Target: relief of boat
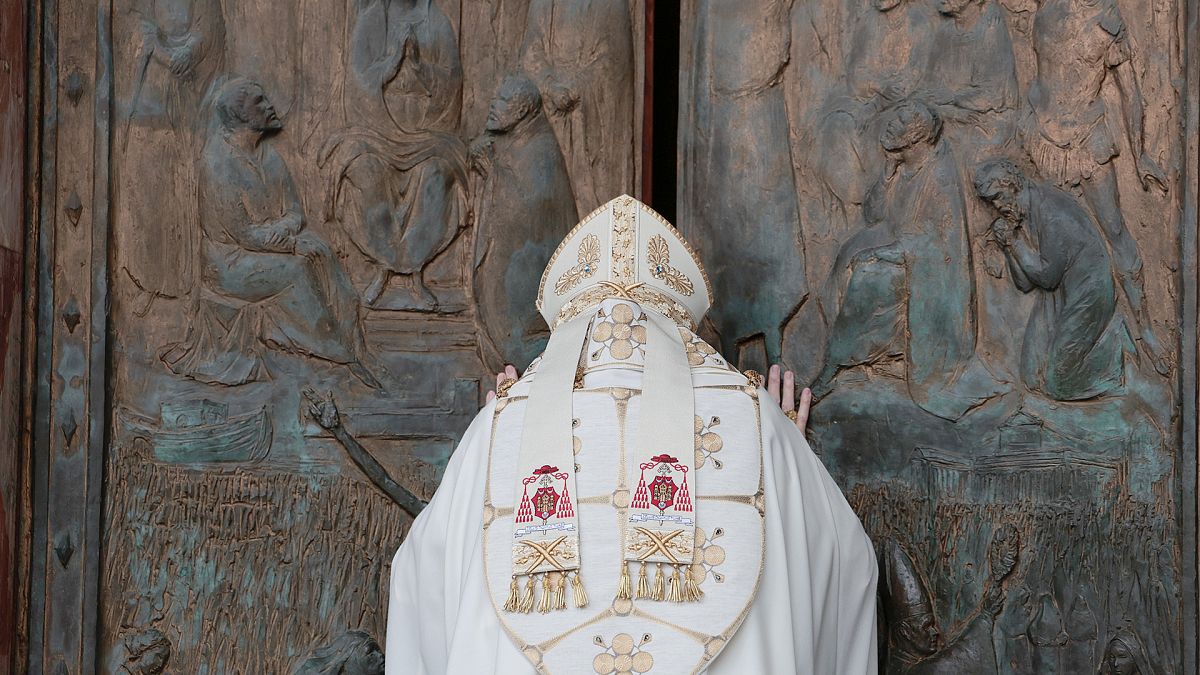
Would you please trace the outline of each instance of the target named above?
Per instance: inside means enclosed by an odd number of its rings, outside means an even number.
[[[227,404],[204,399],[163,403],[157,420],[123,407],[117,410],[118,424],[126,442],[134,446],[145,444],[156,461],[177,464],[246,463],[260,461],[269,451],[273,432],[267,408],[263,407],[251,413],[229,416]]]

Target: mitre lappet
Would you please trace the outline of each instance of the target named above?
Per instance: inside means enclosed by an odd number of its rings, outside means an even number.
[[[568,594],[577,608],[588,605],[587,575],[618,575],[616,599],[679,602],[699,602],[704,595],[692,571],[696,556],[696,514],[702,505],[696,494],[694,392],[685,339],[703,316],[711,302],[706,276],[694,251],[666,221],[631,197],[623,196],[603,206],[573,229],[554,253],[541,279],[537,307],[553,330],[528,392],[516,472],[512,545],[512,577],[504,611],[520,613],[566,609]],[[584,558],[580,551],[581,523],[578,517],[576,479],[573,391],[586,358],[585,343],[599,336],[643,349],[640,422],[627,449],[626,482],[634,491],[625,505],[621,557]],[[589,334],[597,308],[615,298],[631,302],[612,306],[609,333],[598,326]]]

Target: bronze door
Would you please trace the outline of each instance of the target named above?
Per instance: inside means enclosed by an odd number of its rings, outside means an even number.
[[[0,251],[22,260],[30,299],[0,317],[5,343],[23,345],[0,369],[0,420],[24,420],[31,433],[11,454],[18,480],[0,475],[0,529],[0,570],[17,569],[15,616],[28,630],[28,672],[308,673],[332,665],[374,673],[385,623],[389,559],[488,390],[487,372],[508,361],[524,367],[548,335],[532,309],[538,274],[554,246],[579,218],[620,192],[652,197],[702,253],[718,297],[704,335],[746,369],[781,360],[817,393],[809,438],[872,534],[881,563],[884,659],[888,672],[1191,672],[1196,666],[1197,57],[1196,0],[1144,4],[1131,0],[795,2],[791,0],[381,0],[279,3],[227,0],[46,0],[29,4],[27,236],[0,222]],[[14,293],[0,267],[0,311]]]

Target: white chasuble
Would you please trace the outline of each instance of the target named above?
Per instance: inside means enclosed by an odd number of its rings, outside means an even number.
[[[602,207],[600,228],[588,231],[589,216],[563,245],[578,243],[578,258],[550,264],[542,292],[565,288],[562,299],[539,304],[559,337],[508,391],[481,411],[450,460],[442,484],[393,559],[385,655],[387,675],[438,673],[486,674],[753,673],[875,674],[875,554],[855,514],[796,428],[756,382],[749,382],[692,331],[706,307],[707,282],[689,250],[666,250],[681,239],[656,224],[619,228],[622,209],[649,211],[627,196]],[[586,278],[612,279],[624,234],[650,265],[646,275],[611,283],[613,293],[601,293]],[[537,379],[561,377],[566,363],[569,388]],[[571,297],[571,278],[584,279]],[[692,424],[679,427],[681,409]]]

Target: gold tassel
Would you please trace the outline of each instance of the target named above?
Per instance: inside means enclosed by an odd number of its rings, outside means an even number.
[[[572,582],[575,607],[580,608],[588,606],[588,597],[581,579],[580,572],[577,570],[574,575]]]
[[[566,609],[567,605],[566,596],[567,572],[560,572],[557,587],[555,593],[555,610],[561,610]]]
[[[518,577],[514,575],[511,581],[509,595],[503,607],[504,611],[509,612],[516,612],[520,607],[520,593]]]
[[[647,568],[648,564],[643,562],[639,573],[637,586],[636,599],[648,599],[650,595],[649,585],[647,573]]]
[[[527,613],[531,612],[534,604],[534,595],[535,577],[530,575],[522,598],[520,604],[518,611],[522,613]]]
[[[537,610],[541,613],[548,613],[552,608],[554,604],[552,587],[549,573],[542,573],[542,596]]]
[[[658,563],[655,579],[655,583],[651,599],[657,601],[661,601],[665,599],[665,578],[661,563]]]
[[[628,562],[622,564],[617,594],[617,599],[621,599],[628,600],[632,599],[632,594],[631,581],[628,568]]]
[[[683,602],[680,572],[678,566],[672,566],[673,570],[670,580],[667,600],[671,602]]]
[[[687,601],[694,602],[698,601],[703,597],[704,593],[700,587],[697,579],[694,578],[692,566],[688,566],[685,573],[686,577],[685,586],[685,598]]]

